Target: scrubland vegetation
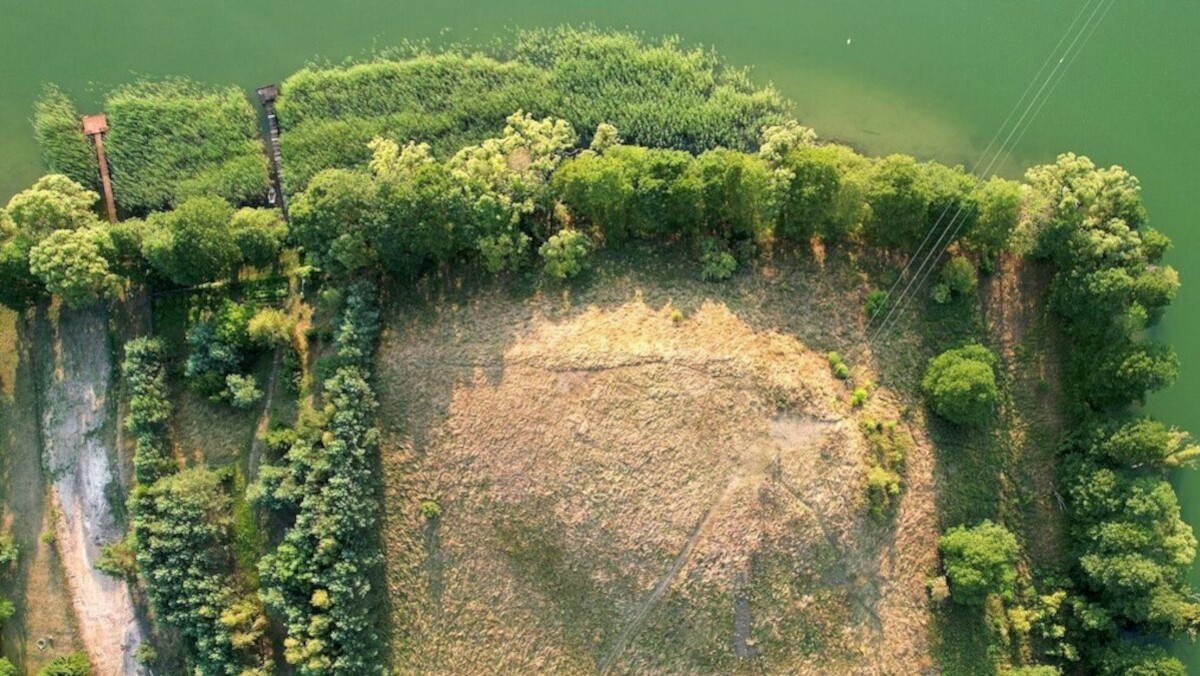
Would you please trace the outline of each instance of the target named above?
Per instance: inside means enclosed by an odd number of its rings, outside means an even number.
[[[940,515],[939,570],[927,565],[928,595],[912,613],[952,619],[933,624],[934,644],[958,640],[951,623],[961,618],[979,634],[955,647],[980,673],[1183,673],[1155,640],[1200,629],[1200,606],[1183,578],[1197,547],[1165,473],[1193,465],[1198,453],[1186,434],[1136,414],[1134,406],[1175,379],[1177,358],[1147,334],[1176,294],[1178,276],[1160,261],[1170,241],[1149,227],[1136,178],[1069,153],[1013,182],[900,155],[869,158],[793,122],[782,98],[708,52],[622,34],[564,29],[524,33],[489,56],[468,50],[414,51],[341,67],[310,66],[282,82],[279,104],[290,218],[262,206],[267,173],[252,110],[241,93],[174,81],[133,85],[110,93],[108,146],[121,222],[109,225],[96,218],[95,165],[69,100],[52,88],[36,109],[36,130],[52,172],[0,209],[0,303],[24,312],[55,297],[70,308],[153,293],[210,293],[219,298],[180,322],[181,373],[170,372],[163,342],[149,336],[125,344],[129,431],[137,442],[129,510],[133,563],[112,551],[113,570],[145,584],[156,620],[182,636],[187,667],[201,674],[271,674],[276,656],[303,675],[383,673],[422,651],[387,629],[385,595],[403,610],[406,590],[384,586],[374,351],[381,324],[378,298],[484,275],[516,288],[529,283],[567,298],[578,285],[603,283],[597,260],[650,247],[691,260],[690,275],[711,283],[764,273],[793,255],[852,270],[857,285],[838,321],[843,341],[816,345],[843,351],[809,360],[836,393],[833,405],[863,445],[854,504],[886,532],[901,515],[912,463],[931,456],[922,446],[958,439],[963,453],[980,453],[1017,412],[1010,359],[972,316],[982,286],[999,284],[998,264],[1013,260],[1045,272],[1049,318],[1059,325],[1046,357],[1062,366],[1060,396],[1046,399],[1062,422],[1061,447],[1040,449],[1058,475],[1034,488],[1063,497],[1067,537],[1050,545],[1061,567],[1037,559],[1009,494]],[[169,379],[177,376],[216,405],[249,408],[271,400],[253,365],[272,352],[293,365],[296,414],[263,431],[264,458],[244,490],[240,471],[186,465],[173,449]],[[862,327],[889,309],[888,281],[943,214],[958,212],[966,220],[920,311],[959,318],[952,342],[933,321],[903,324],[929,331],[916,372],[887,363],[907,345],[893,334],[864,346]],[[631,640],[606,619],[581,641],[605,670]],[[238,283],[287,276],[288,310],[233,295]],[[450,523],[454,513],[429,495],[417,496],[427,524]],[[266,552],[234,543],[263,523],[277,529]],[[656,654],[633,649],[629,669],[672,670]],[[588,579],[554,587],[553,594],[605,598]],[[779,616],[776,635],[795,647],[806,633]],[[533,570],[557,565],[531,550],[510,557]],[[926,402],[924,413],[882,403],[880,397],[916,404]],[[729,667],[729,653],[691,667]],[[937,490],[952,493],[954,477],[942,474]],[[907,431],[925,421],[931,440]],[[295,330],[315,314],[319,327]]]

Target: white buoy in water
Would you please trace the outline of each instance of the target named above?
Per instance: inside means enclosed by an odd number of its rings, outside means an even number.
[[[852,41],[852,38],[848,38],[846,42],[847,45],[850,45]]]

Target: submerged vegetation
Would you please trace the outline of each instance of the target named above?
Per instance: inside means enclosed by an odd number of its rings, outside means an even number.
[[[946,524],[930,595],[987,624],[987,659],[1015,673],[1174,673],[1177,663],[1152,645],[1155,639],[1200,630],[1200,606],[1183,578],[1197,547],[1165,472],[1193,465],[1199,453],[1185,434],[1134,414],[1132,407],[1173,381],[1179,364],[1172,351],[1146,334],[1177,293],[1178,276],[1160,261],[1170,241],[1149,227],[1136,178],[1069,153],[1013,182],[904,156],[866,157],[789,120],[783,99],[705,51],[620,33],[563,29],[523,33],[491,56],[467,50],[418,51],[346,66],[305,68],[283,82],[278,103],[291,219],[263,206],[268,174],[252,109],[241,92],[174,81],[126,86],[108,96],[109,152],[118,206],[128,218],[110,226],[96,218],[95,163],[70,100],[52,88],[38,106],[34,122],[51,173],[0,209],[0,303],[21,311],[56,296],[72,308],[152,291],[211,291],[223,300],[192,316],[182,340],[184,380],[201,395],[246,409],[267,398],[250,364],[272,350],[293,360],[303,382],[310,366],[295,345],[295,314],[222,296],[226,285],[277,274],[316,282],[322,291],[289,292],[297,304],[319,296],[337,317],[330,353],[315,358],[297,417],[265,435],[268,456],[242,495],[233,476],[203,466],[183,469],[170,441],[171,404],[164,344],[154,337],[125,345],[130,431],[137,443],[129,508],[137,577],[146,585],[156,618],[185,638],[187,663],[197,674],[268,673],[274,665],[268,617],[281,621],[283,659],[303,675],[385,673],[389,652],[380,622],[378,429],[371,381],[380,289],[466,268],[520,281],[540,256],[545,275],[561,286],[586,273],[596,252],[650,243],[686,252],[696,263],[695,276],[719,283],[783,250],[843,249],[888,266],[916,247],[947,210],[967,218],[932,291],[935,307],[970,301],[999,258],[1025,257],[1052,275],[1047,301],[1062,330],[1056,355],[1064,364],[1062,413],[1069,427],[1055,486],[1069,511],[1069,565],[1062,576],[1029,572],[1018,527],[997,512],[988,520]],[[1002,361],[978,331],[930,357],[919,388],[932,412],[965,438],[983,438],[1008,404]],[[869,445],[863,481],[870,509],[880,518],[895,514],[913,441],[897,423],[863,414],[859,431]],[[284,532],[247,575],[234,559],[235,511],[247,498]],[[874,390],[835,352],[827,362],[854,407],[870,410]],[[867,322],[889,311],[889,294],[878,287],[855,300]],[[434,525],[443,518],[440,503],[424,498],[420,510]],[[1031,648],[998,658],[1015,635]]]

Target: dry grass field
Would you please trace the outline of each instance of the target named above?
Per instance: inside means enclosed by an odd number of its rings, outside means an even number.
[[[936,525],[932,454],[914,415],[905,491],[896,512],[883,520],[869,514],[865,492],[866,450],[860,418],[900,419],[902,406],[888,390],[876,387],[864,410],[849,405],[851,385],[833,378],[824,352],[836,348],[856,360],[864,285],[848,264],[825,270],[810,260],[756,270],[722,286],[697,283],[661,264],[650,274],[611,260],[588,284],[516,296],[494,288],[392,300],[376,370],[384,435],[385,537],[395,663],[412,673],[730,673],[917,673],[931,666],[925,580],[935,567]],[[860,386],[876,376],[860,365],[852,378]]]

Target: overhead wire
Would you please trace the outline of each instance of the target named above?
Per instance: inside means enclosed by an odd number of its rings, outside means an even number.
[[[1095,8],[1026,108],[983,173],[987,174],[995,166],[1002,166],[1025,134],[1065,76],[1071,66],[1082,52],[1117,0],[1101,0]],[[882,340],[930,275],[968,219],[958,219],[968,207],[962,203],[923,260],[917,271],[911,278],[898,299],[888,298],[888,310],[883,319],[868,338],[868,343],[877,344]],[[1052,60],[1063,40],[1059,44],[1051,55]],[[1072,26],[1078,21],[1078,15]]]
[[[1083,17],[1093,0],[1087,0],[1079,11],[1039,69],[1026,87],[977,160],[970,173],[975,174],[1013,118],[1026,104],[1026,99],[1062,46],[1074,30],[1079,19]],[[949,212],[953,205],[948,203],[934,223],[929,229],[921,242],[908,259],[904,267],[887,291],[887,297],[891,298],[900,284],[904,281],[905,277]],[[874,325],[875,317],[871,317],[868,323],[868,331]]]

